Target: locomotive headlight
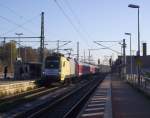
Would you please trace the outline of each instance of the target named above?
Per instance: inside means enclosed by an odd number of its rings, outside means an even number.
[[[42,73],[42,75],[45,75],[46,74],[44,70]]]

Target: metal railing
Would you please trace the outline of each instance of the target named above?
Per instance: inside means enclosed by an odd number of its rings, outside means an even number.
[[[126,75],[126,80],[131,84],[134,86],[135,86],[143,90],[149,94],[150,94],[150,78],[142,76],[141,74],[140,79],[140,83],[138,83],[138,75],[134,74],[133,75],[129,74]]]

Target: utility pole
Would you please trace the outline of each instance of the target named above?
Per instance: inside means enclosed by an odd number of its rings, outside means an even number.
[[[77,60],[79,63],[79,42],[77,42]]]
[[[18,37],[18,45],[19,43],[18,52],[18,58],[21,58],[20,51],[20,36],[24,34],[22,33],[15,33]]]
[[[10,65],[11,63],[10,67],[11,65],[11,73],[12,71],[12,64],[13,66],[12,61],[12,57],[13,59],[12,55],[13,57],[12,52],[12,43],[13,41],[11,39],[11,46],[10,50],[11,56]]]
[[[89,51],[89,58],[88,59],[90,64],[90,61],[91,57],[90,59],[91,54],[90,53],[90,48]]]
[[[5,58],[4,54],[6,53],[6,38],[4,36],[3,47],[3,57]]]
[[[40,46],[40,62],[43,63],[44,59],[44,12],[42,12],[41,15],[41,33]]]
[[[84,51],[84,64],[85,62],[85,49]]]
[[[44,41],[47,42],[56,42],[57,44],[56,43],[57,47],[55,50],[57,51],[58,54],[60,49],[61,51],[60,47],[62,47],[72,42],[73,41],[64,41],[58,40],[56,41]],[[61,45],[59,44],[64,43]]]
[[[126,79],[126,55],[125,50],[126,46],[125,39],[123,39],[123,79]]]
[[[59,43],[60,41],[58,39],[57,44],[57,53],[59,53]]]
[[[6,42],[6,38],[4,37],[3,45],[4,43],[4,46]]]

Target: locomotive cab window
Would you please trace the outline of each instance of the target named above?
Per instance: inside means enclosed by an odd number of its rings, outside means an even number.
[[[47,60],[45,63],[45,67],[48,68],[53,68],[54,69],[59,68],[59,61],[55,60]]]

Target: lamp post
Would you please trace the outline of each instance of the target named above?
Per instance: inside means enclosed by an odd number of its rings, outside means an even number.
[[[132,58],[131,45],[131,33],[125,33],[125,35],[129,35],[130,37],[130,73],[132,77]]]
[[[138,5],[129,4],[128,7],[133,8],[137,8],[138,10],[138,54],[140,57],[140,35],[139,22],[139,10],[140,6]]]
[[[19,40],[18,41],[19,46],[18,49],[18,56],[20,59],[20,36],[24,34],[22,33],[15,33],[18,37]]]
[[[140,29],[139,24],[140,26],[139,21],[139,10],[140,6],[139,5],[129,4],[128,7],[133,8],[139,9],[138,10],[138,48],[137,55],[139,60],[140,54],[140,31],[139,27]],[[140,86],[140,67],[138,63],[138,83]]]

